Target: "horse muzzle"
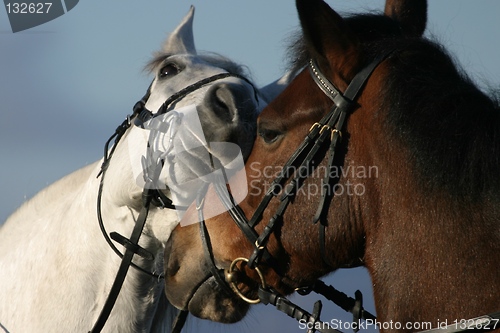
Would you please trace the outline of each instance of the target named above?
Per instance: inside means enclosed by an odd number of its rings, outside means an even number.
[[[171,304],[180,309],[187,310],[195,316],[204,319],[225,323],[233,323],[243,319],[249,307],[247,303],[240,299],[236,294],[225,292],[218,282],[211,273],[209,264],[205,258],[198,230],[198,223],[182,227],[179,225],[174,231],[166,244],[164,261],[165,273],[165,289],[166,295]]]

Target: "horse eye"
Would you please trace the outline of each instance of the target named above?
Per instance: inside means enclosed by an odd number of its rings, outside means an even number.
[[[167,64],[161,68],[159,72],[159,77],[161,78],[165,78],[169,77],[174,76],[180,72],[179,68],[175,65],[173,64]]]
[[[270,129],[260,128],[258,133],[261,138],[268,144],[274,143],[276,141],[282,136],[282,132],[275,130]]]

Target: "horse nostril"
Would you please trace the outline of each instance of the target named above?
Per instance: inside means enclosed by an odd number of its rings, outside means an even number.
[[[254,117],[255,110],[256,108],[250,95],[252,93],[248,88],[243,85],[234,83],[219,83],[212,86],[207,93],[204,103],[207,108],[212,110],[213,112],[218,118],[227,123],[237,121],[238,118],[243,121],[251,121]]]
[[[257,106],[252,98],[254,91],[244,84],[223,82],[218,82],[210,87],[207,91],[203,100],[197,107],[198,112],[205,137],[207,141],[223,142],[224,141],[236,143],[244,148],[245,154],[250,146],[248,142],[253,142],[252,136],[255,131],[255,127],[257,112]]]
[[[233,120],[236,112],[236,108],[233,97],[230,91],[226,89],[221,88],[221,89],[216,90],[215,94],[214,103],[214,107],[218,116],[224,120],[228,122]]]
[[[210,102],[216,115],[220,118],[225,122],[232,122],[234,119],[238,109],[238,97],[236,93],[239,87],[235,85],[223,84],[215,85],[211,94],[209,94]]]

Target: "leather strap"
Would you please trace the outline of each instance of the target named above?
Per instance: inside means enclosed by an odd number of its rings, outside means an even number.
[[[196,208],[198,213],[199,222],[199,226],[200,236],[206,260],[210,267],[210,271],[216,280],[218,284],[225,293],[230,296],[234,296],[233,292],[227,283],[225,283],[224,270],[221,270],[216,267],[209,235],[206,226],[203,214],[203,207],[204,197],[207,187],[206,185],[199,194],[197,198]]]
[[[190,311],[185,310],[181,310],[176,317],[173,324],[172,328],[171,333],[180,333],[182,330],[187,319],[189,312]]]
[[[155,256],[137,244],[146,222],[150,205],[153,204],[161,208],[178,209],[187,209],[187,207],[179,206],[174,206],[172,201],[161,191],[155,189],[154,183],[158,178],[161,171],[161,165],[157,164],[151,172],[153,177],[146,177],[146,185],[143,191],[143,205],[131,235],[129,239],[113,231],[108,237],[102,217],[101,205],[105,174],[118,143],[126,131],[131,125],[131,118],[135,118],[134,124],[143,128],[144,122],[157,115],[167,112],[170,105],[194,91],[214,81],[228,77],[236,77],[248,83],[253,87],[255,98],[258,102],[258,91],[248,79],[240,75],[231,73],[222,73],[198,81],[174,94],[164,102],[156,114],[146,109],[145,105],[151,94],[151,88],[154,81],[150,84],[146,93],[134,106],[132,116],[128,116],[117,128],[114,134],[105,142],[103,163],[97,177],[101,176],[97,199],[97,214],[100,229],[107,243],[122,260],[114,282],[109,293],[104,306],[93,328],[89,333],[96,333],[101,331],[107,321],[121,289],[130,266],[159,279],[163,278],[163,275],[147,271],[131,262],[135,253],[151,261]],[[180,332],[186,320],[187,312],[181,311],[176,320],[171,332]],[[125,247],[125,252],[123,256],[111,240],[116,241]],[[114,138],[114,143],[110,151],[109,146]]]
[[[339,291],[332,286],[325,284],[322,280],[317,280],[311,288],[312,291],[323,296],[327,299],[331,301],[345,311],[357,316],[358,319],[371,320],[375,320],[376,316],[365,310],[360,302],[357,308],[356,300],[348,296],[344,293]],[[360,295],[361,293],[357,290],[356,294]]]
[[[117,299],[129,268],[131,266],[132,260],[136,250],[134,247],[126,246],[124,254],[114,282],[109,293],[103,308],[94,326],[89,333],[96,333],[101,331],[111,312]],[[143,206],[140,212],[129,240],[130,244],[137,245],[143,229],[146,222],[152,197],[147,189],[143,193]]]
[[[97,177],[101,176],[97,198],[97,215],[99,227],[104,238],[112,250],[121,258],[123,258],[123,254],[118,249],[113,242],[105,227],[102,215],[102,195],[106,173],[115,150],[119,142],[123,135],[130,126],[131,124],[131,118],[135,116],[135,112],[139,111],[134,109],[134,113],[132,116],[128,116],[117,128],[114,134],[109,138],[105,144],[103,162],[99,173]],[[156,274],[156,273],[147,271],[141,267],[132,262],[131,261],[131,266],[138,270],[155,278],[159,279],[163,278],[162,274]],[[114,138],[113,147],[109,151],[109,145]],[[125,237],[115,235],[115,239],[121,239]],[[148,97],[148,94],[144,95]],[[146,250],[142,249],[146,252]]]
[[[319,319],[321,308],[321,301],[317,301],[314,306],[314,309],[312,314],[293,303],[283,296],[269,289],[264,289],[259,286],[258,294],[259,298],[264,305],[272,304],[275,308],[300,322],[308,323],[313,329],[307,331],[309,332],[313,332],[317,331],[321,333],[342,333],[342,332],[331,327],[326,323],[321,322]]]
[[[251,85],[254,91],[254,96],[257,102],[259,99],[258,97],[259,93],[258,91],[250,80],[241,75],[233,73],[226,72],[214,75],[198,81],[197,82],[182,89],[170,96],[160,107],[156,113],[154,113],[149,110],[145,108],[145,102],[141,103],[142,100],[138,102],[134,108],[136,108],[140,111],[134,123],[137,126],[144,128],[144,123],[154,117],[168,112],[168,108],[175,102],[189,94],[217,80],[223,79],[229,77],[235,77],[242,80]],[[148,98],[150,96],[147,94]]]

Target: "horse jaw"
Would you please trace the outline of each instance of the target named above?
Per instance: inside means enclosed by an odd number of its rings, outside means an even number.
[[[163,52],[167,54],[191,54],[195,55],[197,54],[194,42],[193,27],[194,12],[195,10],[193,5],[189,11],[178,26],[176,28],[169,36],[165,42],[162,48]]]

